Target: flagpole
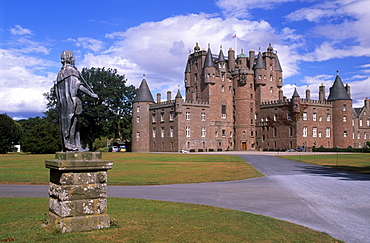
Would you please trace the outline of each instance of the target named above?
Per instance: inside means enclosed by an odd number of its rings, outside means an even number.
[[[235,54],[237,58],[237,51],[238,53],[237,48],[237,36],[235,33],[233,37],[234,38],[234,42]]]

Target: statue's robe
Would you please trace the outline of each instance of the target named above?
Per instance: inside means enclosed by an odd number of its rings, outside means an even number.
[[[63,151],[82,151],[80,140],[79,123],[79,116],[82,111],[82,103],[78,95],[79,86],[82,84],[79,78],[79,73],[73,66],[67,65],[61,69],[57,77],[56,92],[58,104],[59,120],[61,132],[62,140]]]

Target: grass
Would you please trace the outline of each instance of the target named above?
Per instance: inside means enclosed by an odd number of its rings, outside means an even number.
[[[45,222],[48,200],[47,198],[0,198],[0,241],[11,240],[18,242],[134,242],[324,242],[341,242],[324,233],[318,232],[287,222],[249,213],[208,206],[180,203],[166,202],[136,199],[127,199],[109,198],[109,216],[115,221],[115,225],[107,229],[78,233],[71,233],[61,234],[52,229],[40,226]]]
[[[113,169],[108,171],[108,181],[109,185],[151,185],[208,182],[239,180],[259,177],[264,176],[238,156],[226,155],[209,155],[187,154],[159,154],[155,153],[151,154],[131,153],[103,153],[103,159],[114,161]],[[50,159],[54,159],[54,155],[14,154],[8,154],[4,155],[0,155],[0,183],[5,184],[49,184],[49,170],[44,167],[44,161]]]
[[[291,159],[307,163],[315,164],[333,168],[365,174],[370,174],[370,153],[363,153],[343,154],[337,153],[339,154],[329,154],[307,155],[281,156],[280,157]]]

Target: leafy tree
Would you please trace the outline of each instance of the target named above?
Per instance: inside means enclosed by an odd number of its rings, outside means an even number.
[[[35,117],[37,118],[32,118],[25,120],[19,121],[23,128],[24,132],[21,141],[22,151],[34,153],[39,154],[54,153],[61,150],[60,134],[58,125],[56,123],[52,122],[45,118]]]
[[[84,68],[81,73],[87,83],[99,97],[98,101],[82,93],[81,94],[81,99],[83,103],[83,112],[80,116],[80,129],[82,144],[87,145],[91,148],[93,143],[96,138],[104,137],[113,138],[119,138],[122,140],[131,141],[131,120],[132,114],[131,112],[132,102],[136,93],[136,88],[132,85],[126,86],[127,81],[124,75],[119,75],[116,69],[94,68]],[[53,121],[57,121],[57,109],[56,96],[52,88],[50,92],[43,95],[49,100],[46,115],[48,120]]]
[[[10,117],[7,114],[3,113],[5,114],[0,114],[0,154],[4,154],[12,150],[12,144],[18,143],[22,133],[22,129],[19,123],[15,121]]]

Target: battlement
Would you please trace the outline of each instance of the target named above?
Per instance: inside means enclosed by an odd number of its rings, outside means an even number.
[[[159,102],[152,104],[149,105],[150,108],[162,108],[172,106],[174,106],[176,102],[176,100],[168,100],[170,101],[165,101]],[[202,101],[198,101],[186,100],[181,99],[182,105],[186,106],[187,105],[191,105],[208,106],[209,104],[209,102]]]
[[[261,109],[263,107],[270,107],[280,105],[288,105],[291,103],[292,99],[285,99],[283,100],[274,100],[262,102],[260,105]],[[307,99],[300,99],[300,103],[309,105],[310,104],[316,105],[320,104],[325,105],[332,105],[332,103],[331,101],[323,100],[325,101]]]

